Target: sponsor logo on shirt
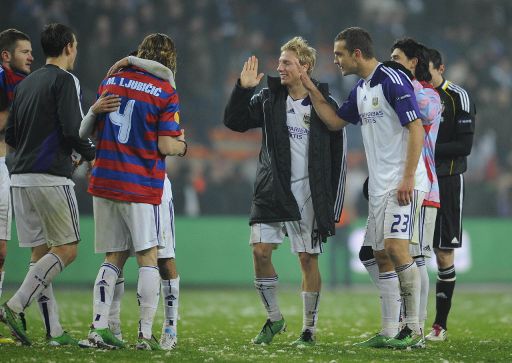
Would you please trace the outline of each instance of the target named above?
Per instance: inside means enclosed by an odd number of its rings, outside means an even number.
[[[376,110],[378,111],[373,111],[362,113],[360,115],[362,125],[376,123],[378,119],[383,117],[385,113],[381,110]]]
[[[292,139],[297,139],[301,140],[309,135],[309,130],[305,129],[306,128],[292,126],[288,126],[289,136]]]

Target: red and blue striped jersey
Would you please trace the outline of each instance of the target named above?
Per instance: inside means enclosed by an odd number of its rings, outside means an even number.
[[[18,83],[22,81],[26,76],[26,74],[14,71],[6,67],[0,66],[0,110],[3,110],[9,107],[12,103],[14,96],[14,90]]]
[[[177,92],[168,81],[159,78],[139,68],[131,67],[123,70],[103,80],[98,90],[98,98],[106,89],[109,94],[115,94],[121,96],[121,105],[118,111],[101,115],[97,118],[97,144],[96,159],[92,172],[88,190],[92,195],[115,200],[159,205],[161,201],[165,171],[165,156],[158,151],[158,136],[181,136],[179,121],[179,100]]]

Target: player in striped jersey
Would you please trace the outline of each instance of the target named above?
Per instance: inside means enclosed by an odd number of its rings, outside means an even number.
[[[385,329],[374,337],[383,346],[402,348],[424,346],[418,315],[420,296],[420,278],[418,269],[409,252],[409,245],[412,235],[417,206],[421,204],[425,193],[429,190],[424,161],[420,157],[423,144],[424,134],[418,106],[410,80],[403,74],[378,62],[374,55],[371,37],[363,28],[348,28],[338,34],[334,43],[334,58],[343,75],[358,74],[361,78],[339,110],[335,113],[328,107],[328,103],[305,73],[301,73],[302,82],[310,94],[315,109],[330,130],[340,129],[351,123],[361,125],[369,172],[369,214],[364,244],[372,246],[377,263],[389,256],[395,268],[391,271],[380,270],[379,282],[396,285],[398,277],[405,307],[404,328],[395,335],[398,328],[397,318],[387,322]]]
[[[430,59],[430,71],[432,75],[432,83],[440,95],[443,106],[443,112],[436,145],[435,160],[438,179],[441,205],[437,217],[433,243],[438,269],[438,274],[436,286],[436,315],[431,332],[427,335],[426,340],[441,341],[446,339],[447,321],[455,285],[456,276],[454,262],[454,249],[461,247],[462,239],[462,216],[464,189],[464,181],[463,174],[467,168],[467,157],[471,151],[475,126],[476,107],[465,89],[442,77],[445,70],[441,55],[437,50],[431,49],[429,53]]]
[[[14,29],[8,29],[0,32],[0,147],[0,297],[1,299],[3,283],[5,278],[4,264],[7,253],[7,242],[11,237],[11,229],[12,211],[10,193],[10,179],[5,160],[6,155],[5,130],[9,108],[12,102],[14,89],[18,83],[22,81],[31,71],[31,64],[33,60],[30,38],[26,34]],[[0,343],[7,343],[13,342],[12,339],[0,336]]]
[[[160,282],[157,261],[157,250],[160,240],[159,207],[161,203],[165,172],[165,155],[184,155],[186,151],[184,136],[179,124],[179,101],[177,92],[168,81],[160,78],[140,68],[131,66],[106,78],[99,87],[97,105],[104,103],[107,113],[94,112],[92,125],[97,131],[98,147],[96,162],[92,170],[89,191],[93,196],[96,234],[95,247],[97,253],[106,253],[106,258],[98,273],[94,290],[93,320],[88,338],[95,346],[111,348],[123,347],[124,343],[114,336],[108,325],[109,316],[116,285],[129,254],[135,253],[139,267],[139,275],[137,293],[140,309],[137,349],[160,350],[160,346],[152,334],[152,325],[158,302]],[[158,33],[147,36],[138,48],[138,57],[157,61],[171,70],[176,66],[176,51],[173,41],[166,35]],[[91,129],[86,127],[81,131],[87,133]]]
[[[175,257],[175,242],[174,209],[171,183],[166,175],[163,189],[162,202],[159,207],[160,227],[160,236],[166,247],[158,249],[157,255],[159,271],[161,279],[161,291],[164,309],[164,319],[160,341],[161,348],[165,350],[171,350],[175,348],[178,340],[177,332],[179,297],[179,277],[176,266]],[[115,63],[110,69],[106,76],[110,76],[131,65],[138,67],[162,79],[169,81],[172,87],[176,90],[176,84],[174,78],[174,72],[160,63],[150,60],[136,57],[137,50],[129,56]],[[109,315],[108,326],[116,338],[123,340],[122,336],[120,315],[122,298],[124,294],[124,279],[122,271],[116,283]],[[110,112],[109,103],[114,106],[113,112],[116,106],[115,95],[100,98],[92,108],[102,108],[96,109],[95,113]],[[89,346],[88,341],[80,341],[81,346]],[[85,133],[86,121],[80,133]]]

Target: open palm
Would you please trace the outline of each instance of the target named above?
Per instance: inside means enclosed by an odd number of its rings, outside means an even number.
[[[240,77],[241,86],[244,88],[250,88],[255,87],[259,84],[261,80],[264,75],[263,73],[258,73],[258,60],[255,56],[251,56],[244,64]]]

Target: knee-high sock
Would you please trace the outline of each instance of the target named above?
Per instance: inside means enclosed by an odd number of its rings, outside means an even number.
[[[402,299],[401,300],[398,274],[394,271],[385,272],[379,273],[378,288],[380,293],[381,307],[381,323],[382,327],[381,334],[388,337],[393,337],[398,333],[399,325],[401,303]]]
[[[452,299],[456,281],[456,274],[454,265],[453,265],[445,269],[439,269],[438,274],[436,286],[436,314],[435,323],[441,326],[445,329],[447,329],[447,320],[451,307]]]
[[[302,329],[304,332],[307,328],[310,332],[314,334],[316,330],[316,326],[318,318],[318,313],[320,297],[320,292],[302,292],[303,306],[303,327]]]
[[[47,337],[57,337],[63,334],[63,330],[60,322],[58,310],[58,305],[54,295],[52,284],[51,283],[37,296],[37,301],[41,317],[45,326],[46,332]],[[29,270],[32,269],[35,263],[30,263]]]
[[[95,283],[93,297],[93,324],[94,328],[101,329],[107,328],[110,311],[117,279],[121,272],[118,267],[110,263],[105,262],[100,266]]]
[[[120,317],[121,307],[121,302],[124,295],[125,285],[124,283],[125,281],[124,277],[119,277],[116,281],[112,300],[109,313],[108,321],[108,325],[112,332],[118,337],[121,333],[121,321]]]
[[[379,269],[376,261],[374,257],[372,259],[361,261],[364,266],[369,274],[371,279],[374,284],[378,287],[379,283]]]
[[[427,318],[427,310],[429,287],[429,278],[427,270],[426,263],[424,257],[416,257],[415,261],[419,271],[421,283],[420,297],[419,310],[419,315],[418,317],[421,330],[424,332],[424,328],[425,322]]]
[[[58,275],[64,268],[64,264],[56,254],[48,253],[39,260],[28,272],[21,286],[14,295],[7,303],[12,310],[17,313],[23,312],[42,291],[49,286],[54,277]]]
[[[399,278],[401,295],[403,300],[403,312],[404,318],[403,322],[412,330],[417,334],[423,334],[420,328],[418,318],[420,298],[420,284],[421,282],[419,272],[415,262],[413,261],[409,264],[403,265],[395,268]]]
[[[152,335],[152,327],[154,318],[158,305],[160,285],[159,280],[160,282],[159,269],[155,266],[143,266],[139,268],[138,284],[137,289],[137,295],[139,303],[140,314],[139,327],[139,337],[142,333],[142,336],[147,339],[150,339]]]
[[[255,278],[254,284],[260,296],[262,302],[267,312],[268,319],[271,321],[277,321],[282,319],[282,315],[279,308],[278,303],[277,294],[278,280],[278,276],[273,277],[265,278]]]
[[[177,279],[161,280],[161,285],[163,300],[164,313],[164,317],[163,330],[170,327],[177,336],[178,317],[179,297],[179,283],[180,279],[178,275]]]

